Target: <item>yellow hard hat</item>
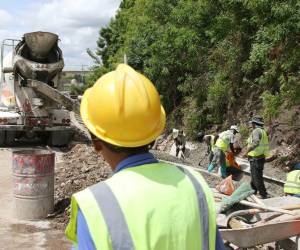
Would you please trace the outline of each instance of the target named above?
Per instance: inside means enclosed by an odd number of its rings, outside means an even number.
[[[123,147],[137,147],[149,144],[157,138],[162,132],[165,126],[166,121],[165,112],[160,102],[160,98],[156,89],[149,79],[137,72],[129,66],[125,64],[119,64],[116,70],[108,73],[99,78],[93,86],[86,90],[82,98],[80,110],[83,121],[92,134],[105,141],[111,144]]]

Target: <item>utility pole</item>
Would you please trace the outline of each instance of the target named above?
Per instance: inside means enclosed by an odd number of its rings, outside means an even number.
[[[82,64],[81,67],[81,79],[83,84],[84,84],[84,80],[85,74],[84,68],[89,66],[90,65],[86,65]]]
[[[128,64],[127,59],[127,55],[125,53],[124,55],[124,64]]]

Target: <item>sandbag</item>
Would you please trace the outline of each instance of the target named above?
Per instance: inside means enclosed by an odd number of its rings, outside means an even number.
[[[216,188],[219,192],[227,195],[231,195],[235,190],[235,189],[232,179],[232,175],[229,176],[221,181],[216,187]]]
[[[235,158],[233,152],[229,151],[231,152],[227,152],[226,155],[226,166],[229,167],[233,167],[239,169],[241,169],[240,165],[235,161]]]

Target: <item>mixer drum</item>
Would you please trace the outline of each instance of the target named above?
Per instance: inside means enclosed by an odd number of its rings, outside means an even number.
[[[62,52],[57,44],[58,40],[58,35],[48,32],[38,32],[26,33],[23,38],[21,42],[17,45],[15,51],[16,53],[14,70],[19,74],[25,79],[33,79],[49,83],[58,73],[62,71],[64,64],[62,56]]]

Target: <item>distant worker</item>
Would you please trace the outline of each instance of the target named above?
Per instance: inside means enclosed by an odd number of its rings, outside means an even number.
[[[184,130],[180,130],[179,129],[178,134],[174,139],[174,141],[176,148],[176,157],[178,157],[180,150],[183,155],[183,157],[185,156],[186,144],[186,140],[185,135],[183,131]]]
[[[93,145],[96,151],[101,154],[114,172],[112,177],[74,194],[71,199],[71,218],[66,231],[66,236],[75,244],[75,249],[104,250],[115,249],[182,250],[201,249],[205,250],[224,249],[223,243],[217,228],[214,199],[210,189],[201,174],[188,168],[160,162],[149,152],[149,148],[164,129],[166,120],[165,112],[160,102],[159,94],[150,80],[127,65],[121,63],[117,69],[104,75],[90,88],[83,95],[81,105],[81,117],[91,134]]]
[[[223,131],[225,132],[220,133],[215,145],[214,154],[213,158],[208,167],[208,172],[212,172],[215,167],[218,166],[220,170],[222,178],[226,178],[227,177],[226,168],[226,152],[231,151],[234,155],[234,147],[235,135],[240,132],[239,131],[238,127],[236,125],[232,125],[229,130]]]
[[[294,196],[300,198],[300,170],[298,169],[296,170],[294,170],[288,173],[287,176],[286,181],[284,185],[284,192],[285,194]]]
[[[197,138],[196,136],[197,140],[198,141],[202,143],[205,135],[203,131],[201,131],[197,133]]]
[[[215,145],[218,138],[218,135],[214,136],[216,135],[211,134],[209,135],[205,135],[203,139],[203,140],[206,144],[207,146],[206,155],[208,155],[209,161],[210,164],[213,158],[214,154],[214,152],[216,147]]]
[[[263,117],[256,115],[251,119],[249,123],[250,123],[252,127],[252,131],[247,141],[248,145],[246,150],[243,155],[243,156],[248,158],[250,164],[251,180],[251,185],[255,192],[256,195],[258,191],[261,198],[264,199],[269,197],[264,184],[263,173],[265,160],[269,153],[269,141],[268,136],[263,126],[264,126]]]

